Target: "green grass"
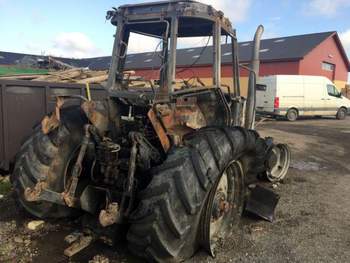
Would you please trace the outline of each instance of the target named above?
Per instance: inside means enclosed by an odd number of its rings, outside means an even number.
[[[48,72],[48,70],[46,69],[38,69],[28,68],[10,67],[6,67],[0,66],[0,76],[14,74],[37,74],[35,73],[42,74],[47,74]]]
[[[10,182],[8,181],[0,181],[0,193],[1,195],[5,195],[11,191],[11,187],[12,187]]]

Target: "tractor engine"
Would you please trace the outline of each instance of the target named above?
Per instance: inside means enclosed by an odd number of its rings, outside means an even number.
[[[108,209],[110,204],[118,205],[118,213],[114,215],[115,219],[110,221],[110,223],[115,223],[116,218],[120,218],[119,212],[127,216],[132,206],[132,197],[135,191],[142,189],[150,179],[149,174],[150,168],[161,163],[164,157],[164,153],[160,143],[150,121],[147,117],[148,108],[144,106],[138,105],[126,104],[116,100],[108,100],[99,102],[89,101],[84,102],[81,107],[86,115],[90,123],[85,126],[89,133],[86,137],[87,147],[84,158],[89,165],[82,165],[90,169],[83,172],[90,174],[92,184],[89,191],[94,187],[100,191],[104,191],[106,202],[102,205]],[[107,226],[102,216],[101,224]],[[101,214],[106,213],[103,209]]]

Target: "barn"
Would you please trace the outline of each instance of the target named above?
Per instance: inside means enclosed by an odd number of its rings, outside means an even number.
[[[260,52],[261,61],[260,76],[274,75],[278,74],[297,75],[309,75],[324,76],[333,81],[340,91],[345,88],[350,70],[350,63],[337,33],[334,31],[330,32],[326,32],[266,39],[262,40]],[[177,54],[177,78],[179,81],[184,80],[188,80],[197,75],[207,85],[211,85],[212,67],[212,46],[194,48],[178,49]],[[136,75],[141,76],[147,79],[158,79],[160,61],[159,54],[152,52],[133,54],[127,55],[126,62],[126,68],[136,71]],[[76,66],[99,70],[108,68],[110,64],[111,56],[103,57],[80,59],[72,59],[60,58],[66,63]],[[19,64],[18,62],[28,61],[43,60],[43,56],[37,56],[5,52],[0,52],[0,68],[6,66]],[[229,44],[222,44],[222,83],[228,85],[232,85],[231,52],[231,48]],[[239,55],[240,63],[248,66],[251,56],[252,46],[253,42],[241,42],[239,45]],[[248,79],[248,72],[242,68],[240,75],[242,87],[242,94],[245,95]]]
[[[325,76],[335,83],[339,90],[344,89],[348,79],[348,72],[350,72],[350,63],[337,33],[337,31],[284,37],[262,40],[260,52],[261,61],[260,76],[264,76],[280,74],[293,75],[306,75]],[[200,77],[203,82],[207,84],[211,84],[212,68],[212,46],[205,48],[201,47],[199,48],[179,49],[177,53],[177,78],[186,80],[196,76]],[[156,78],[158,73],[159,58],[152,53],[128,55],[126,62],[129,69],[135,70],[137,75],[143,76],[146,78]],[[222,83],[228,85],[232,84],[231,54],[231,48],[229,44],[222,45]],[[240,63],[248,66],[251,56],[253,42],[241,42],[239,45],[239,55]],[[243,89],[243,94],[245,94],[248,80],[248,72],[242,68],[240,74],[240,78]]]

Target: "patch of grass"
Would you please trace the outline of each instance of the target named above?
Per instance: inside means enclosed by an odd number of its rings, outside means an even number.
[[[10,182],[8,181],[3,180],[5,181],[0,181],[0,193],[1,195],[5,195],[9,193],[10,192],[12,187]]]
[[[45,69],[25,68],[18,67],[14,67],[8,66],[10,67],[0,66],[0,76],[3,75],[20,74],[37,74],[35,73],[43,74],[47,74],[49,70]]]

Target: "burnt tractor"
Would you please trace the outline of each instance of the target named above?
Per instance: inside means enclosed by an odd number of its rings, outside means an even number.
[[[243,210],[253,192],[247,185],[264,174],[272,181],[281,180],[286,175],[291,157],[287,145],[274,144],[272,138],[261,138],[254,129],[255,109],[255,85],[259,62],[259,43],[263,28],[259,27],[255,37],[251,67],[247,68],[250,72],[248,98],[242,97],[240,92],[238,52],[236,34],[229,20],[219,11],[210,6],[194,1],[167,1],[123,6],[108,12],[107,17],[116,28],[112,59],[106,86],[108,97],[103,101],[96,101],[83,97],[58,97],[55,111],[44,118],[41,124],[23,144],[18,154],[11,179],[20,204],[31,214],[40,218],[61,218],[85,215],[87,219],[86,227],[93,233],[85,243],[105,234],[121,235],[117,231],[125,232],[130,251],[136,255],[151,261],[180,261],[191,257],[199,248],[203,248],[213,255],[218,242],[236,229]],[[210,37],[213,41],[212,85],[206,86],[201,80],[198,85],[185,81],[179,86],[177,80],[176,56],[177,39],[187,37]],[[131,32],[159,38],[161,51],[156,53],[159,60],[159,81],[150,81],[150,88],[134,88],[130,86],[130,75],[125,70],[129,38]],[[231,44],[233,86],[221,85],[221,42],[224,37]],[[78,99],[82,102],[68,106],[64,103]]]

